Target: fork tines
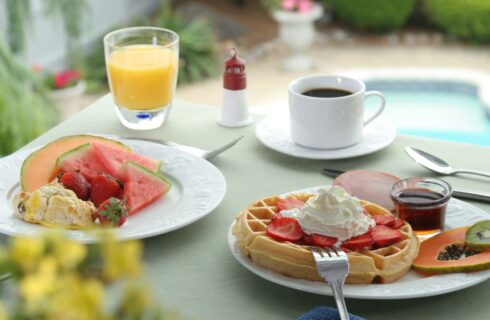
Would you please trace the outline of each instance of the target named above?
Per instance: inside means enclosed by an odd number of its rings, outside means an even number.
[[[333,246],[334,247],[326,247],[322,248],[316,247],[310,247],[314,259],[317,267],[318,275],[324,279],[330,287],[335,297],[335,299],[339,312],[340,318],[343,320],[348,320],[349,318],[343,294],[343,286],[349,271],[349,266],[347,254],[337,247]]]
[[[315,258],[315,259],[320,258],[334,258],[339,257],[343,259],[343,258],[347,257],[346,253],[339,248],[335,246],[331,246],[333,247],[322,247],[324,248],[312,247],[310,248]]]

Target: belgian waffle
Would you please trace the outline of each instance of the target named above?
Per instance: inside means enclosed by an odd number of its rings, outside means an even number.
[[[308,245],[304,245],[285,241],[278,241],[266,235],[267,226],[271,221],[272,216],[277,212],[277,203],[280,198],[276,195],[253,202],[248,208],[239,212],[232,230],[237,240],[240,250],[255,263],[266,268],[292,277],[318,281],[325,281],[318,275],[315,263]],[[408,222],[399,229],[405,237],[399,242],[387,247],[377,249],[356,251],[346,251],[349,259],[350,270],[345,283],[354,284],[389,283],[397,280],[409,271],[412,261],[418,255],[419,241]],[[371,216],[390,214],[390,212],[375,204],[360,200],[362,204]],[[296,194],[287,196],[306,202],[313,194]]]

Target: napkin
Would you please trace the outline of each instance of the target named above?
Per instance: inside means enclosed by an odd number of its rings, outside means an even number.
[[[337,309],[329,307],[323,306],[317,306],[306,313],[300,316],[297,320],[340,320],[340,317],[338,312]],[[349,319],[352,320],[366,320],[363,318],[355,315],[349,314]]]

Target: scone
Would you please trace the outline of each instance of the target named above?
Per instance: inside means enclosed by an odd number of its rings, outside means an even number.
[[[92,202],[80,200],[73,191],[65,188],[59,183],[55,182],[43,186],[33,192],[22,192],[15,196],[13,200],[14,214],[17,217],[27,222],[39,224],[51,227],[61,227],[75,229],[83,229],[95,226],[94,220],[96,209]]]

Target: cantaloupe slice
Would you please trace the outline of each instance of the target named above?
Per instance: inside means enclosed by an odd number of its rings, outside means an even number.
[[[461,227],[459,228],[451,229],[437,235],[426,240],[421,243],[419,253],[415,260],[413,261],[412,266],[415,270],[421,271],[427,273],[441,273],[464,272],[468,272],[482,270],[490,268],[490,249],[465,257],[455,260],[444,260],[438,259],[440,252],[444,250],[450,245],[464,245],[466,231],[469,227]]]
[[[119,142],[109,139],[101,137],[89,135],[75,135],[60,138],[51,142],[40,149],[34,152],[25,159],[22,165],[21,172],[20,182],[22,190],[27,192],[31,192],[48,183],[55,178],[59,170],[55,165],[58,157],[64,153],[81,145],[95,141],[105,143],[124,150],[130,150],[129,147]]]

